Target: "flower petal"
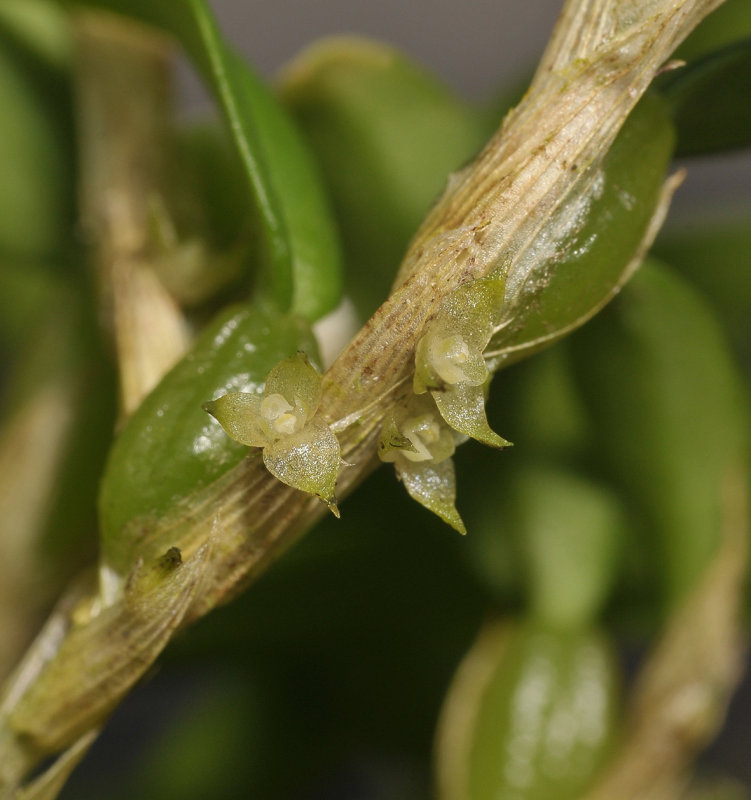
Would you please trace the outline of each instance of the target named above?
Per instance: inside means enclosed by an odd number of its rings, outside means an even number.
[[[461,335],[467,342],[471,349],[482,351],[488,344],[494,327],[498,324],[503,303],[505,288],[505,281],[498,277],[491,276],[464,284],[450,295],[435,321],[448,331]]]
[[[338,438],[324,422],[317,420],[312,420],[300,431],[275,441],[264,448],[263,455],[264,464],[271,473],[282,482],[302,491],[316,495],[329,505],[336,515],[335,486],[341,460]]]
[[[320,403],[322,394],[322,377],[304,353],[299,352],[293,356],[281,361],[273,367],[266,378],[265,395],[280,394],[296,407],[300,408],[306,421],[314,415]]]
[[[399,429],[399,421],[404,418],[404,410],[397,408],[392,408],[385,418],[378,447],[378,455],[382,462],[392,463],[404,452],[417,453],[416,449],[410,441]]]
[[[412,498],[435,514],[462,534],[466,534],[466,529],[455,507],[456,491],[456,482],[454,465],[451,459],[444,460],[437,464],[433,462],[411,462],[400,459],[396,464],[396,470],[399,477],[403,482],[407,491]]]
[[[260,408],[261,404],[261,397],[255,394],[240,392],[232,392],[222,396],[215,400],[203,404],[202,408],[216,419],[232,439],[248,446],[264,447],[268,442],[268,438],[261,426]]]
[[[448,387],[442,391],[431,392],[441,415],[447,424],[455,430],[490,446],[504,448],[512,444],[491,430],[488,423],[485,410],[485,397],[482,387],[465,384],[458,384]]]

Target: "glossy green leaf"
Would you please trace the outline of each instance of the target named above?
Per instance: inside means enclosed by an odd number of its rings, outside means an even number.
[[[490,132],[480,113],[474,112],[444,85],[389,45],[352,36],[324,40],[300,54],[288,67],[282,77],[282,96],[306,135],[323,170],[339,220],[348,269],[348,290],[363,314],[370,314],[386,296],[410,237],[452,171],[463,165],[482,145]]]
[[[489,351],[497,354],[498,362],[507,365],[547,346],[582,324],[615,294],[646,234],[658,203],[674,145],[674,132],[663,101],[648,94],[639,103],[626,121],[604,161],[600,178],[592,185],[589,195],[579,200],[579,222],[572,231],[567,223],[560,239],[556,240],[556,220],[551,220],[544,246],[551,249],[550,259],[536,258],[531,269],[521,268],[506,278],[507,290],[503,326],[491,341]],[[570,206],[561,213],[568,219],[573,212]]]
[[[70,0],[118,12],[160,27],[177,37],[212,90],[221,109],[237,148],[263,224],[271,267],[261,277],[261,290],[273,298],[279,307],[316,319],[335,307],[340,295],[340,257],[337,237],[322,188],[313,162],[293,125],[262,81],[227,45],[205,0],[166,0],[156,3],[143,0]]]
[[[603,762],[612,739],[617,708],[617,673],[611,648],[600,633],[586,630],[562,633],[538,624],[488,624],[460,665],[446,699],[439,728],[436,761],[439,800],[577,800]]]
[[[669,103],[677,134],[676,155],[681,156],[699,155],[751,145],[751,39],[749,38],[714,52],[680,70],[675,71],[661,87],[661,91]]]
[[[100,495],[100,514],[104,555],[115,569],[126,569],[133,551],[165,512],[178,506],[193,492],[212,483],[248,455],[248,448],[229,438],[202,408],[202,403],[234,391],[261,394],[266,374],[275,364],[299,350],[315,353],[315,343],[308,328],[299,318],[281,314],[265,307],[246,306],[226,311],[204,331],[189,354],[173,368],[143,402],[121,431],[112,450]]]
[[[723,527],[722,498],[730,471],[748,455],[748,410],[740,389],[740,379],[716,320],[700,296],[665,267],[646,264],[613,305],[571,340],[580,392],[587,402],[601,460],[628,493],[645,521],[647,538],[659,543],[659,554],[669,602],[675,604],[690,591],[712,557]]]

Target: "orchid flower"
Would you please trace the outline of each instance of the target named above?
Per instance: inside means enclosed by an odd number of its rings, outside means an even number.
[[[504,281],[498,277],[490,276],[463,285],[451,295],[427,328],[416,347],[416,367],[413,384],[415,395],[430,392],[442,417],[451,428],[488,445],[502,448],[511,444],[491,430],[486,417],[484,386],[490,376],[483,354],[499,321],[499,313],[503,303]]]
[[[379,458],[385,462],[394,463],[397,474],[412,498],[433,512],[461,533],[466,533],[465,527],[455,507],[456,485],[454,465],[451,457],[455,449],[457,437],[437,412],[436,406],[427,396],[419,397],[413,395],[407,403],[395,407],[386,418],[379,444]]]
[[[241,392],[231,392],[203,405],[204,410],[213,416],[232,439],[248,446],[262,448],[265,467],[280,481],[295,488],[317,496],[326,503],[335,515],[339,516],[334,491],[341,460],[338,439],[325,421],[315,416],[322,397],[322,377],[302,352],[273,366],[266,378],[263,395]]]

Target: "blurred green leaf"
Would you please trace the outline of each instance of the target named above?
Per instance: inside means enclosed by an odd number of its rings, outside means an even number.
[[[658,239],[653,250],[655,255],[672,266],[700,290],[713,305],[726,330],[747,368],[751,368],[751,282],[751,216],[744,218],[730,211],[722,220],[708,220],[693,224],[670,227]]]
[[[347,264],[347,287],[361,312],[368,316],[386,296],[411,235],[444,184],[449,173],[463,165],[480,147],[490,131],[482,118],[438,80],[389,45],[355,37],[325,39],[301,53],[283,72],[281,95],[305,133],[323,170],[340,223]]]
[[[682,69],[670,74],[660,89],[667,100],[676,128],[677,137],[676,156],[698,155],[751,145],[751,39],[750,38],[714,52]]]
[[[41,44],[37,49],[33,34],[25,39],[18,29],[14,14],[0,13],[0,118],[0,162],[3,166],[0,188],[0,257],[23,261],[59,256],[69,244],[75,208],[73,174],[74,148],[72,136],[70,90],[66,68],[48,59]],[[65,40],[64,19],[51,8],[38,7],[41,16],[37,21],[53,36]]]
[[[236,146],[262,221],[268,250],[269,267],[260,277],[260,291],[272,298],[284,310],[291,310],[313,320],[333,309],[338,302],[340,293],[340,257],[338,240],[315,166],[296,130],[269,90],[248,66],[229,48],[217,26],[208,4],[203,0],[162,0],[158,4],[145,0],[68,0],[117,12],[159,27],[177,37],[212,90],[222,111]]]
[[[523,623],[517,626],[498,623],[487,625],[460,665],[446,699],[439,730],[436,757],[439,799],[444,800],[570,800],[579,797],[604,760],[613,734],[618,703],[616,666],[609,646],[601,634],[591,631],[561,633],[538,624]]]
[[[615,578],[620,546],[627,533],[626,514],[613,492],[568,470],[562,470],[546,465],[524,467],[519,471],[510,492],[512,505],[502,512],[509,515],[515,536],[520,540],[520,548],[525,555],[529,600],[529,614],[556,629],[584,627],[596,619],[606,600]]]
[[[599,456],[648,522],[646,542],[653,537],[660,545],[660,555],[669,603],[673,605],[689,592],[713,555],[721,530],[721,503],[724,481],[747,452],[747,406],[740,390],[740,380],[718,325],[700,296],[667,269],[652,263],[643,267],[616,301],[570,341],[580,390],[587,403],[599,445]]]
[[[690,63],[696,59],[751,35],[751,4],[746,0],[725,0],[722,4],[706,17],[677,50],[674,55],[677,58],[686,60]]]
[[[0,30],[9,35],[18,43],[48,66],[57,69],[67,70],[71,66],[72,54],[72,43],[65,15],[56,0],[4,0],[0,5]]]
[[[6,392],[4,413],[6,422],[50,393],[57,397],[57,416],[61,424],[54,441],[60,452],[54,470],[40,478],[35,501],[39,515],[39,529],[28,532],[27,546],[40,558],[39,575],[67,579],[75,567],[94,553],[96,541],[96,500],[101,473],[112,437],[116,410],[116,389],[114,369],[101,348],[97,321],[85,300],[59,281],[36,282],[41,276],[29,268],[25,273],[32,276],[29,299],[40,302],[22,315]]]

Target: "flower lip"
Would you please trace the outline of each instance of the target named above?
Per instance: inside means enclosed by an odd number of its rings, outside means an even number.
[[[458,333],[444,337],[435,337],[427,345],[427,356],[428,364],[439,378],[447,384],[456,384],[467,380],[467,376],[462,366],[466,364],[470,357],[470,348],[464,338]]]
[[[303,427],[305,422],[299,406],[295,407],[280,393],[273,393],[264,397],[260,405],[260,415],[266,428],[267,428],[270,436],[279,435],[288,435],[298,432]]]
[[[419,416],[408,418],[401,426],[401,431],[413,446],[414,450],[403,449],[402,453],[404,457],[413,462],[426,461],[435,459],[429,446],[438,444],[441,434],[441,429],[433,414],[424,414]]]

